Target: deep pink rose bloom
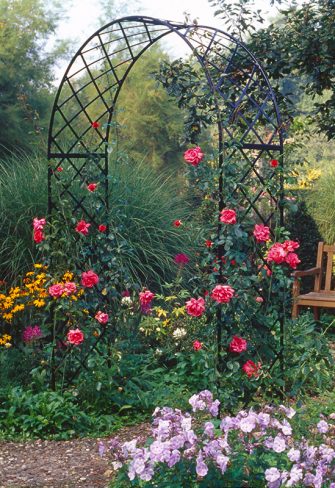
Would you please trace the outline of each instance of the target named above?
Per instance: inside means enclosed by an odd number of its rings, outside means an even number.
[[[269,164],[271,165],[269,166],[276,168],[274,167],[278,167],[279,163],[279,161],[275,159],[271,159]]]
[[[237,220],[236,218],[236,214],[235,210],[230,209],[226,208],[227,209],[223,209],[220,214],[220,222],[222,222],[226,224],[235,224]]]
[[[84,287],[91,288],[95,286],[99,281],[99,279],[98,275],[91,270],[82,273],[81,278],[81,282]]]
[[[103,224],[100,224],[98,228],[98,231],[102,233],[106,232],[107,228],[107,226]]]
[[[91,224],[86,222],[83,220],[82,220],[78,222],[75,229],[78,233],[80,233],[85,236],[88,235],[89,229],[89,228],[91,225]]]
[[[279,243],[275,243],[269,250],[267,258],[267,262],[272,262],[272,261],[277,264],[280,264],[284,262],[287,255],[287,251],[284,249],[283,244]]]
[[[108,314],[101,311],[98,311],[95,316],[95,318],[98,322],[102,324],[106,324],[108,322],[109,318]]]
[[[289,252],[285,259],[285,261],[291,268],[296,269],[297,266],[301,261],[296,253],[290,252]]]
[[[202,160],[204,156],[204,154],[199,146],[197,146],[197,147],[189,149],[184,152],[184,158],[185,162],[192,165],[193,166],[197,166]]]
[[[73,345],[80,345],[84,340],[84,335],[82,331],[78,328],[76,329],[72,329],[68,331],[67,338],[68,342]]]
[[[178,228],[179,227],[182,225],[182,221],[180,220],[176,220],[173,222],[173,226]]]
[[[48,288],[49,295],[55,298],[57,298],[61,297],[65,290],[63,284],[59,283],[53,285]]]
[[[43,231],[38,229],[39,230],[34,230],[33,234],[33,238],[36,244],[40,243],[45,239],[45,235],[44,235]]]
[[[201,297],[197,299],[193,298],[192,298],[186,302],[186,310],[189,316],[199,317],[204,313],[205,309],[205,300]]]
[[[237,336],[233,336],[232,340],[229,345],[229,351],[232,352],[236,353],[240,353],[247,350],[247,341],[244,339]]]
[[[142,306],[150,306],[150,305],[155,296],[156,295],[149,290],[144,290],[144,291],[139,293],[139,297],[140,303]]]
[[[200,341],[196,340],[193,343],[193,349],[196,351],[198,351],[202,349],[202,343]]]
[[[218,285],[212,290],[211,297],[211,298],[217,302],[218,303],[229,303],[232,298],[233,298],[235,291],[231,286],[227,285]]]
[[[263,303],[264,301],[263,297],[259,296],[258,295],[255,299],[256,302],[259,303]]]
[[[99,128],[101,124],[99,123],[101,122],[95,121],[91,123],[92,128],[96,128],[95,129]]]
[[[270,228],[262,224],[256,224],[253,231],[253,234],[255,238],[258,242],[266,242],[270,240]]]
[[[43,230],[43,229],[46,224],[46,219],[44,218],[41,219],[35,218],[33,220],[33,228],[35,231],[38,230]]]
[[[129,290],[125,290],[121,293],[122,297],[130,297],[130,293]]]
[[[292,252],[300,247],[300,244],[296,241],[286,240],[288,241],[284,241],[283,246],[284,249],[288,252]]]
[[[243,366],[242,369],[247,375],[249,378],[253,376],[257,377],[259,374],[259,370],[261,367],[261,363],[259,362],[258,361],[257,366],[252,360],[248,360]]]
[[[77,291],[77,287],[75,283],[73,282],[66,282],[64,285],[64,292],[65,292],[67,296],[69,296],[76,293]]]
[[[97,183],[91,183],[87,185],[87,188],[89,192],[94,192],[96,189],[98,185]]]
[[[36,325],[37,326],[31,327],[33,326],[28,326],[23,332],[23,341],[27,343],[40,338],[42,335],[42,333],[40,327]]]
[[[188,256],[186,254],[182,253],[178,254],[174,257],[174,262],[177,264],[182,266],[187,264],[190,260]]]

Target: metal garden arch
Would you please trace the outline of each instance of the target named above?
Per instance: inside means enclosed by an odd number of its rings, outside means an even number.
[[[80,48],[71,61],[60,84],[53,107],[48,135],[48,156],[49,162],[48,185],[49,194],[48,205],[50,219],[56,209],[59,197],[65,198],[70,202],[72,214],[89,220],[93,225],[98,226],[97,216],[89,205],[87,196],[76,193],[75,188],[79,181],[87,184],[87,170],[94,171],[102,186],[101,204],[108,212],[108,169],[109,145],[116,104],[123,85],[134,64],[153,44],[171,34],[178,36],[185,42],[203,70],[209,93],[213,96],[216,115],[219,166],[224,169],[225,154],[238,155],[243,163],[238,177],[250,191],[239,189],[241,205],[245,208],[245,215],[252,211],[260,222],[268,225],[276,212],[279,223],[283,224],[282,188],[284,184],[280,180],[280,191],[274,195],[262,176],[261,160],[277,159],[282,166],[283,144],[282,127],[277,102],[269,81],[260,63],[241,42],[219,29],[201,25],[179,23],[142,16],[129,16],[114,21],[97,30]],[[218,205],[220,210],[225,207],[221,177],[218,192],[219,198]],[[265,192],[273,204],[265,209],[262,200]],[[65,178],[61,171],[64,165],[67,169]],[[217,251],[221,259],[222,249]],[[56,184],[58,193],[55,197]]]

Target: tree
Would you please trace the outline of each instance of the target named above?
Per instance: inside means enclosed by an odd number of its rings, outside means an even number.
[[[47,125],[52,98],[50,91],[53,78],[52,68],[56,60],[65,53],[66,43],[62,42],[56,44],[49,54],[45,49],[46,43],[55,30],[60,18],[60,9],[56,3],[50,2],[46,3],[41,0],[1,0],[0,5],[0,150],[0,155],[7,151],[26,150],[40,143]]]

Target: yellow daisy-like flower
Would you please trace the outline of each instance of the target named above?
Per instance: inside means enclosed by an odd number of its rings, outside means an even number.
[[[82,312],[87,315],[89,314],[89,311],[87,309],[83,309]]]
[[[13,317],[13,314],[11,313],[5,313],[4,312],[3,317],[6,321],[11,321]]]
[[[63,280],[64,282],[71,281],[72,281],[74,276],[72,272],[68,271],[66,271],[63,276]]]
[[[12,312],[13,314],[18,312],[24,310],[25,306],[24,304],[18,304],[20,305],[16,305],[12,310]]]
[[[26,277],[32,276],[35,274],[33,273],[35,272],[31,271],[26,273]]]
[[[45,267],[41,264],[37,263],[35,265],[34,263],[34,268],[39,269],[43,268]]]
[[[46,303],[45,300],[41,299],[37,299],[33,301],[33,305],[38,308],[40,308],[44,306],[45,306]]]
[[[167,315],[167,311],[160,307],[158,307],[154,309],[156,313],[159,318],[163,317],[166,318],[168,314]]]
[[[13,347],[12,346],[12,344],[8,342],[5,344],[6,349],[7,348]]]

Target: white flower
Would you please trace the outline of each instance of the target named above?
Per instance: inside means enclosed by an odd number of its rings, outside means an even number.
[[[124,297],[122,297],[121,301],[121,305],[125,307],[129,307],[132,306],[133,303],[130,297],[126,296]]]
[[[177,328],[173,333],[173,337],[176,339],[180,339],[184,337],[185,335],[186,337],[186,333],[187,333],[185,329],[183,328]]]

